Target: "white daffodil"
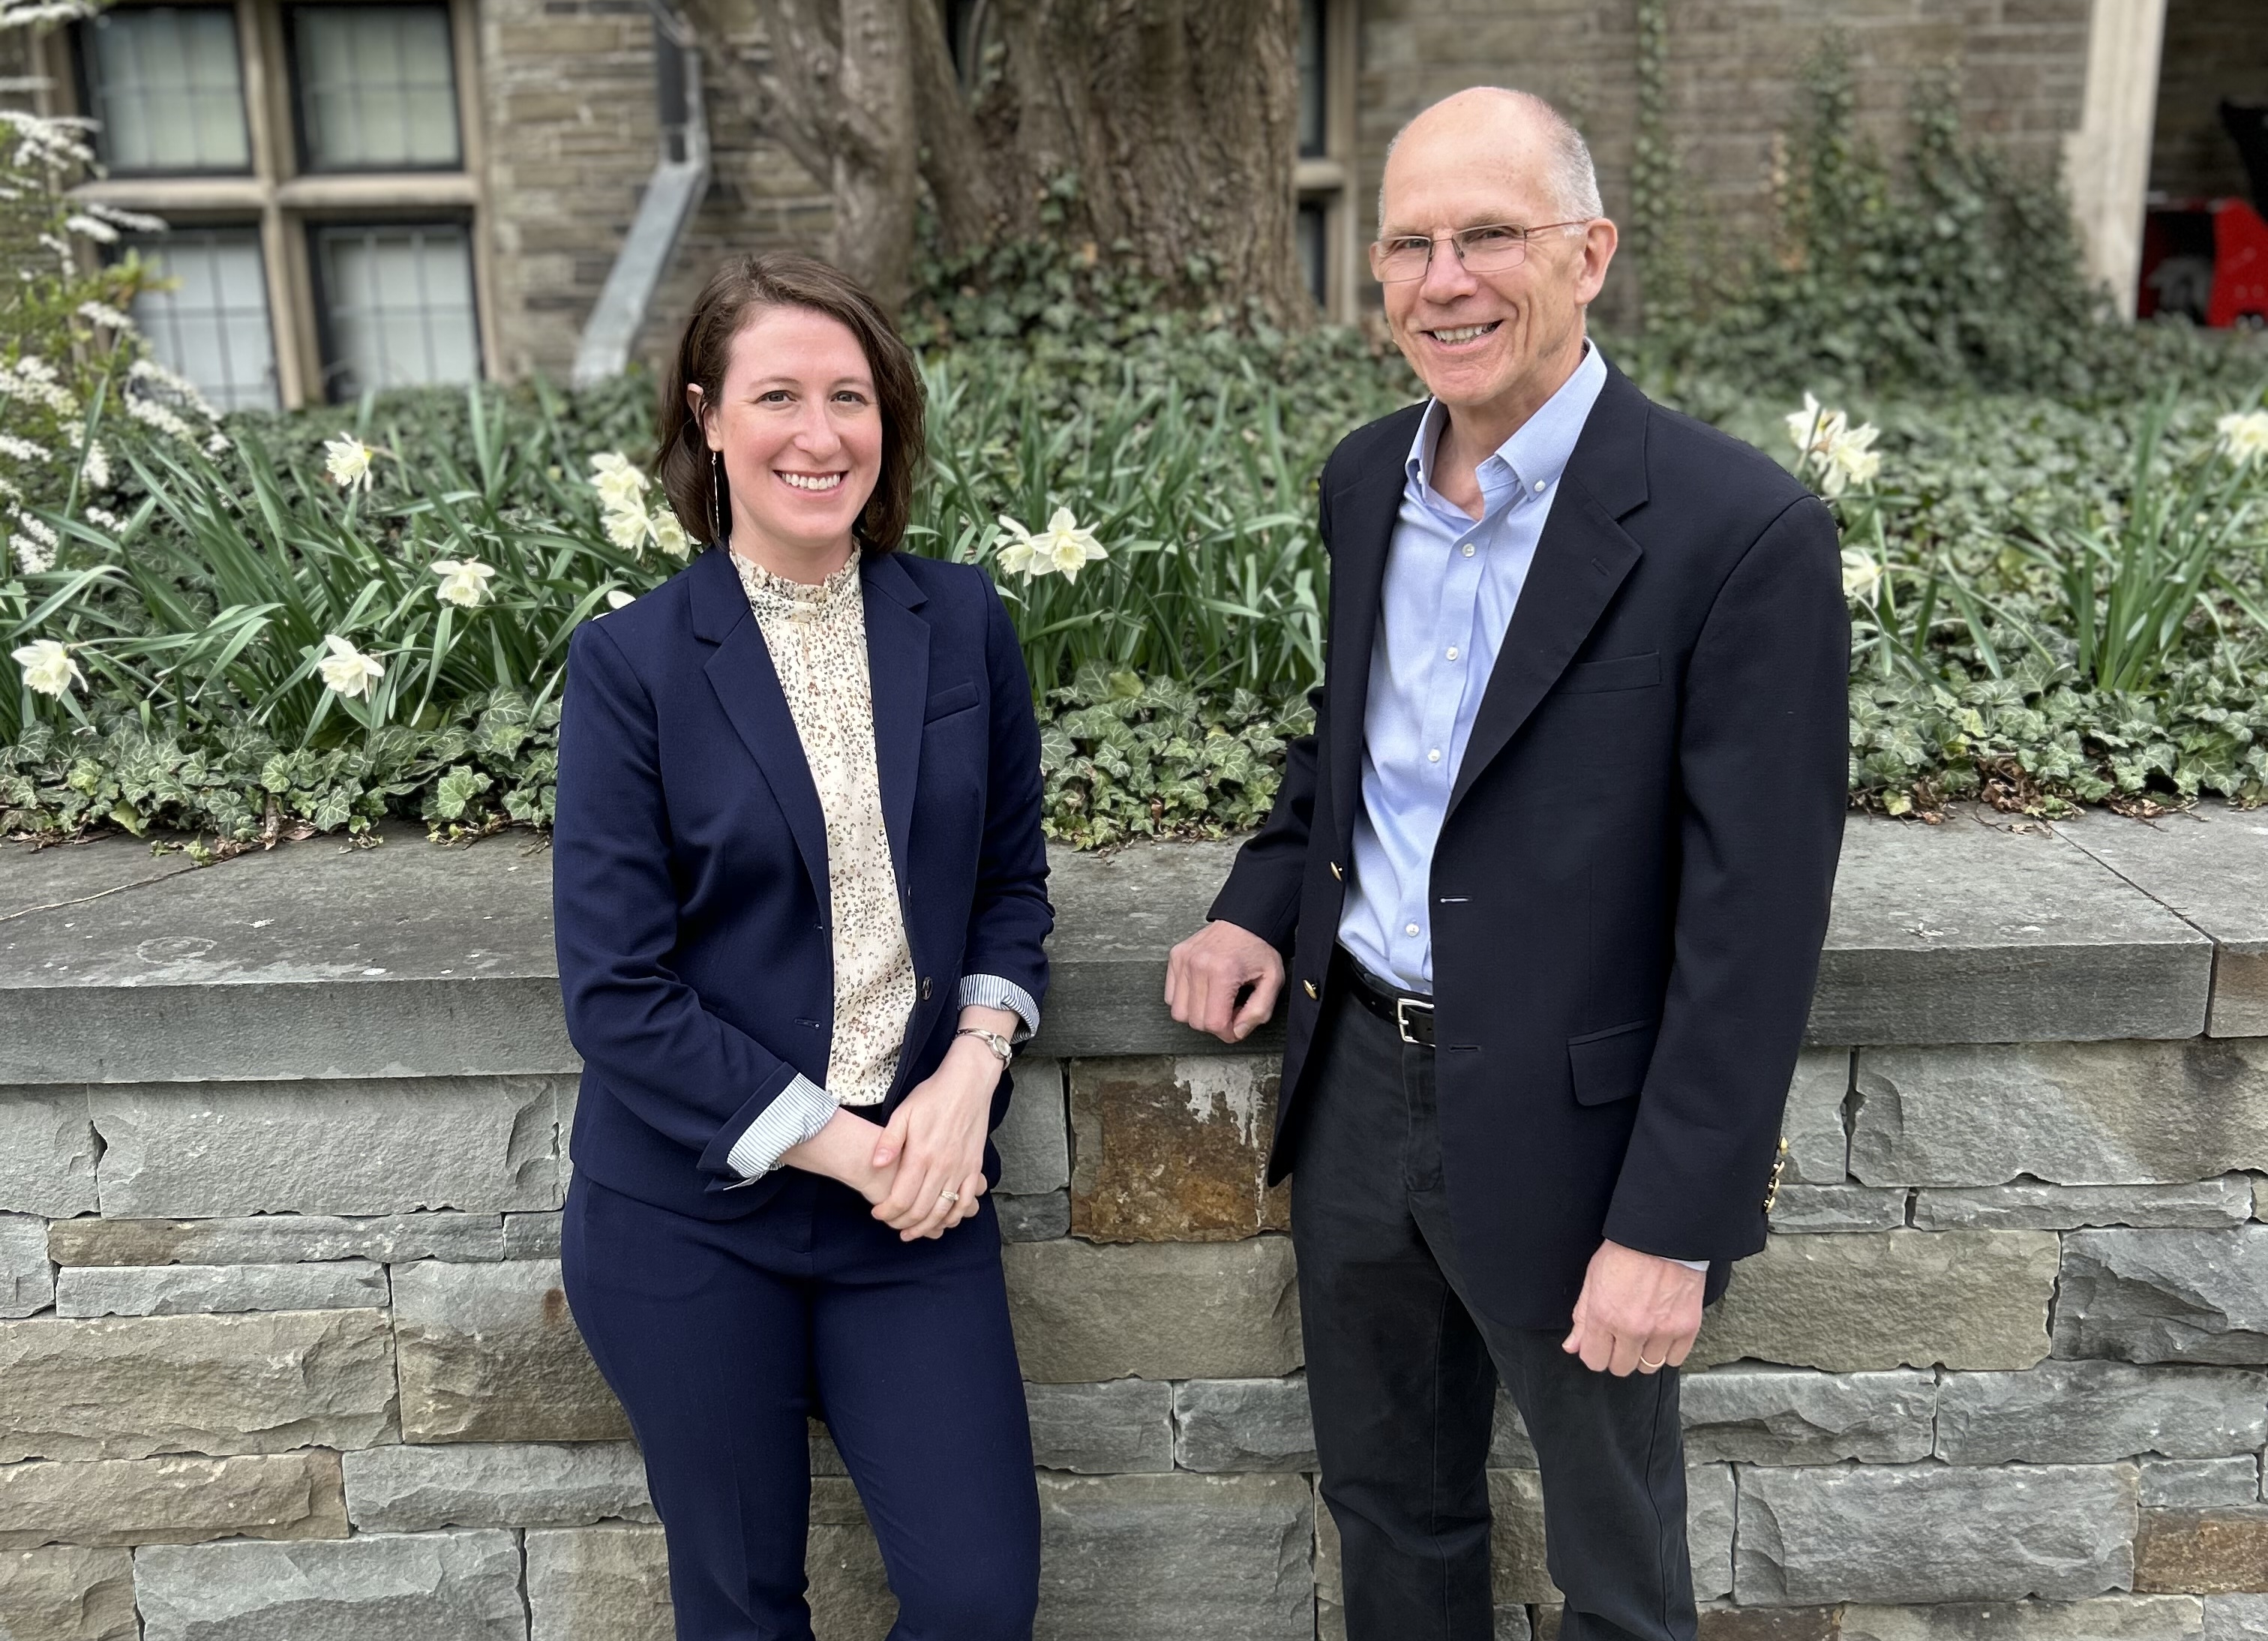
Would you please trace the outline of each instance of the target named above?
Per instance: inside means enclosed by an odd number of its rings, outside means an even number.
[[[344,435],[325,442],[326,469],[332,481],[342,489],[369,489],[372,483],[372,450],[353,435]]]
[[[1823,408],[1813,394],[1806,393],[1803,408],[1784,418],[1791,440],[1799,453],[1798,473],[1815,479],[1821,494],[1831,499],[1841,496],[1851,484],[1869,485],[1880,475],[1881,457],[1872,448],[1881,430],[1871,423],[1852,428],[1845,410]]]
[[[475,558],[463,561],[437,560],[430,567],[441,580],[436,590],[437,600],[465,607],[477,607],[488,600],[488,583],[497,573],[494,568]]]
[[[643,511],[643,496],[649,484],[648,476],[636,467],[619,451],[594,453],[589,460],[594,474],[590,482],[606,507],[610,509],[636,507]]]
[[[1844,548],[1841,555],[1843,587],[1846,599],[1872,604],[1883,577],[1883,565],[1862,548]]]
[[[1029,534],[1020,523],[1004,515],[1000,520],[1001,526],[1012,532],[1012,539],[1003,543],[997,550],[997,561],[1003,572],[1021,575],[1027,578],[1048,573],[1050,566],[1038,561],[1038,556]]]
[[[1844,411],[1825,409],[1812,394],[1806,392],[1802,408],[1786,416],[1785,421],[1792,441],[1797,450],[1808,458],[1824,454],[1844,433],[1847,423]]]
[[[1879,475],[1882,457],[1872,448],[1880,430],[1871,423],[1842,430],[1824,452],[1812,458],[1819,468],[1822,491],[1830,497],[1839,496],[1849,483],[1871,484]]]
[[[1044,530],[1035,534],[1016,519],[1003,514],[998,522],[1012,539],[998,549],[998,559],[1003,570],[1033,578],[1056,572],[1071,583],[1086,563],[1106,558],[1107,552],[1092,532],[1079,526],[1069,507],[1057,507]]]
[[[2241,467],[2268,454],[2268,409],[2222,416],[2217,423],[2220,453]]]
[[[605,596],[610,610],[620,610],[635,601],[635,595],[619,588],[609,588]]]
[[[335,635],[327,635],[325,641],[332,654],[319,663],[318,670],[327,687],[347,697],[365,696],[372,681],[384,675],[385,668],[379,660],[360,651],[346,639]]]
[[[650,528],[652,540],[663,553],[682,561],[689,556],[691,545],[683,526],[672,508],[666,506],[654,511],[651,517]]]
[[[643,507],[634,502],[628,505],[608,505],[602,515],[602,525],[608,537],[614,545],[626,551],[641,551],[653,532],[652,519]]]
[[[84,685],[84,675],[63,643],[42,638],[12,651],[12,659],[21,666],[24,686],[40,694],[60,698],[76,685]]]

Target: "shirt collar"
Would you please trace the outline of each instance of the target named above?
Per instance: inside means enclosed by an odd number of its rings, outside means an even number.
[[[1491,512],[1516,490],[1535,496],[1557,487],[1607,376],[1607,365],[1597,346],[1587,340],[1577,368],[1554,394],[1495,452],[1479,464],[1476,475]],[[1447,426],[1448,410],[1439,400],[1429,400],[1405,462],[1409,481],[1430,489],[1433,459],[1440,433]]]

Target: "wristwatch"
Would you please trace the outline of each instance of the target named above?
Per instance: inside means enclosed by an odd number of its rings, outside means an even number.
[[[995,1032],[976,1027],[960,1027],[954,1034],[955,1037],[966,1036],[979,1039],[998,1058],[1004,1067],[1009,1064],[1013,1057],[1013,1048],[1007,1038]]]

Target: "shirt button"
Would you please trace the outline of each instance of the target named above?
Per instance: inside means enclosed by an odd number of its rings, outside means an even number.
[[[1428,750],[1427,755],[1428,762],[1437,763],[1440,761],[1441,755],[1440,749],[1436,748]]]
[[[1446,658],[1451,661],[1455,661],[1459,656],[1459,649],[1455,646],[1449,646],[1446,651]]]
[[[1405,924],[1404,934],[1414,938],[1420,933],[1419,926],[1417,923],[1414,922]]]
[[[1546,489],[1546,482],[1538,480],[1534,484],[1534,490],[1539,494]]]
[[[1462,548],[1462,556],[1469,558],[1475,555],[1475,545],[1468,541]]]

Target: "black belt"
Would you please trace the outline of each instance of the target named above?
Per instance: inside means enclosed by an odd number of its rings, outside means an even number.
[[[1394,1027],[1402,1042],[1431,1049],[1435,1047],[1432,998],[1403,991],[1379,982],[1341,946],[1334,951],[1334,963],[1347,995],[1373,1014]]]

